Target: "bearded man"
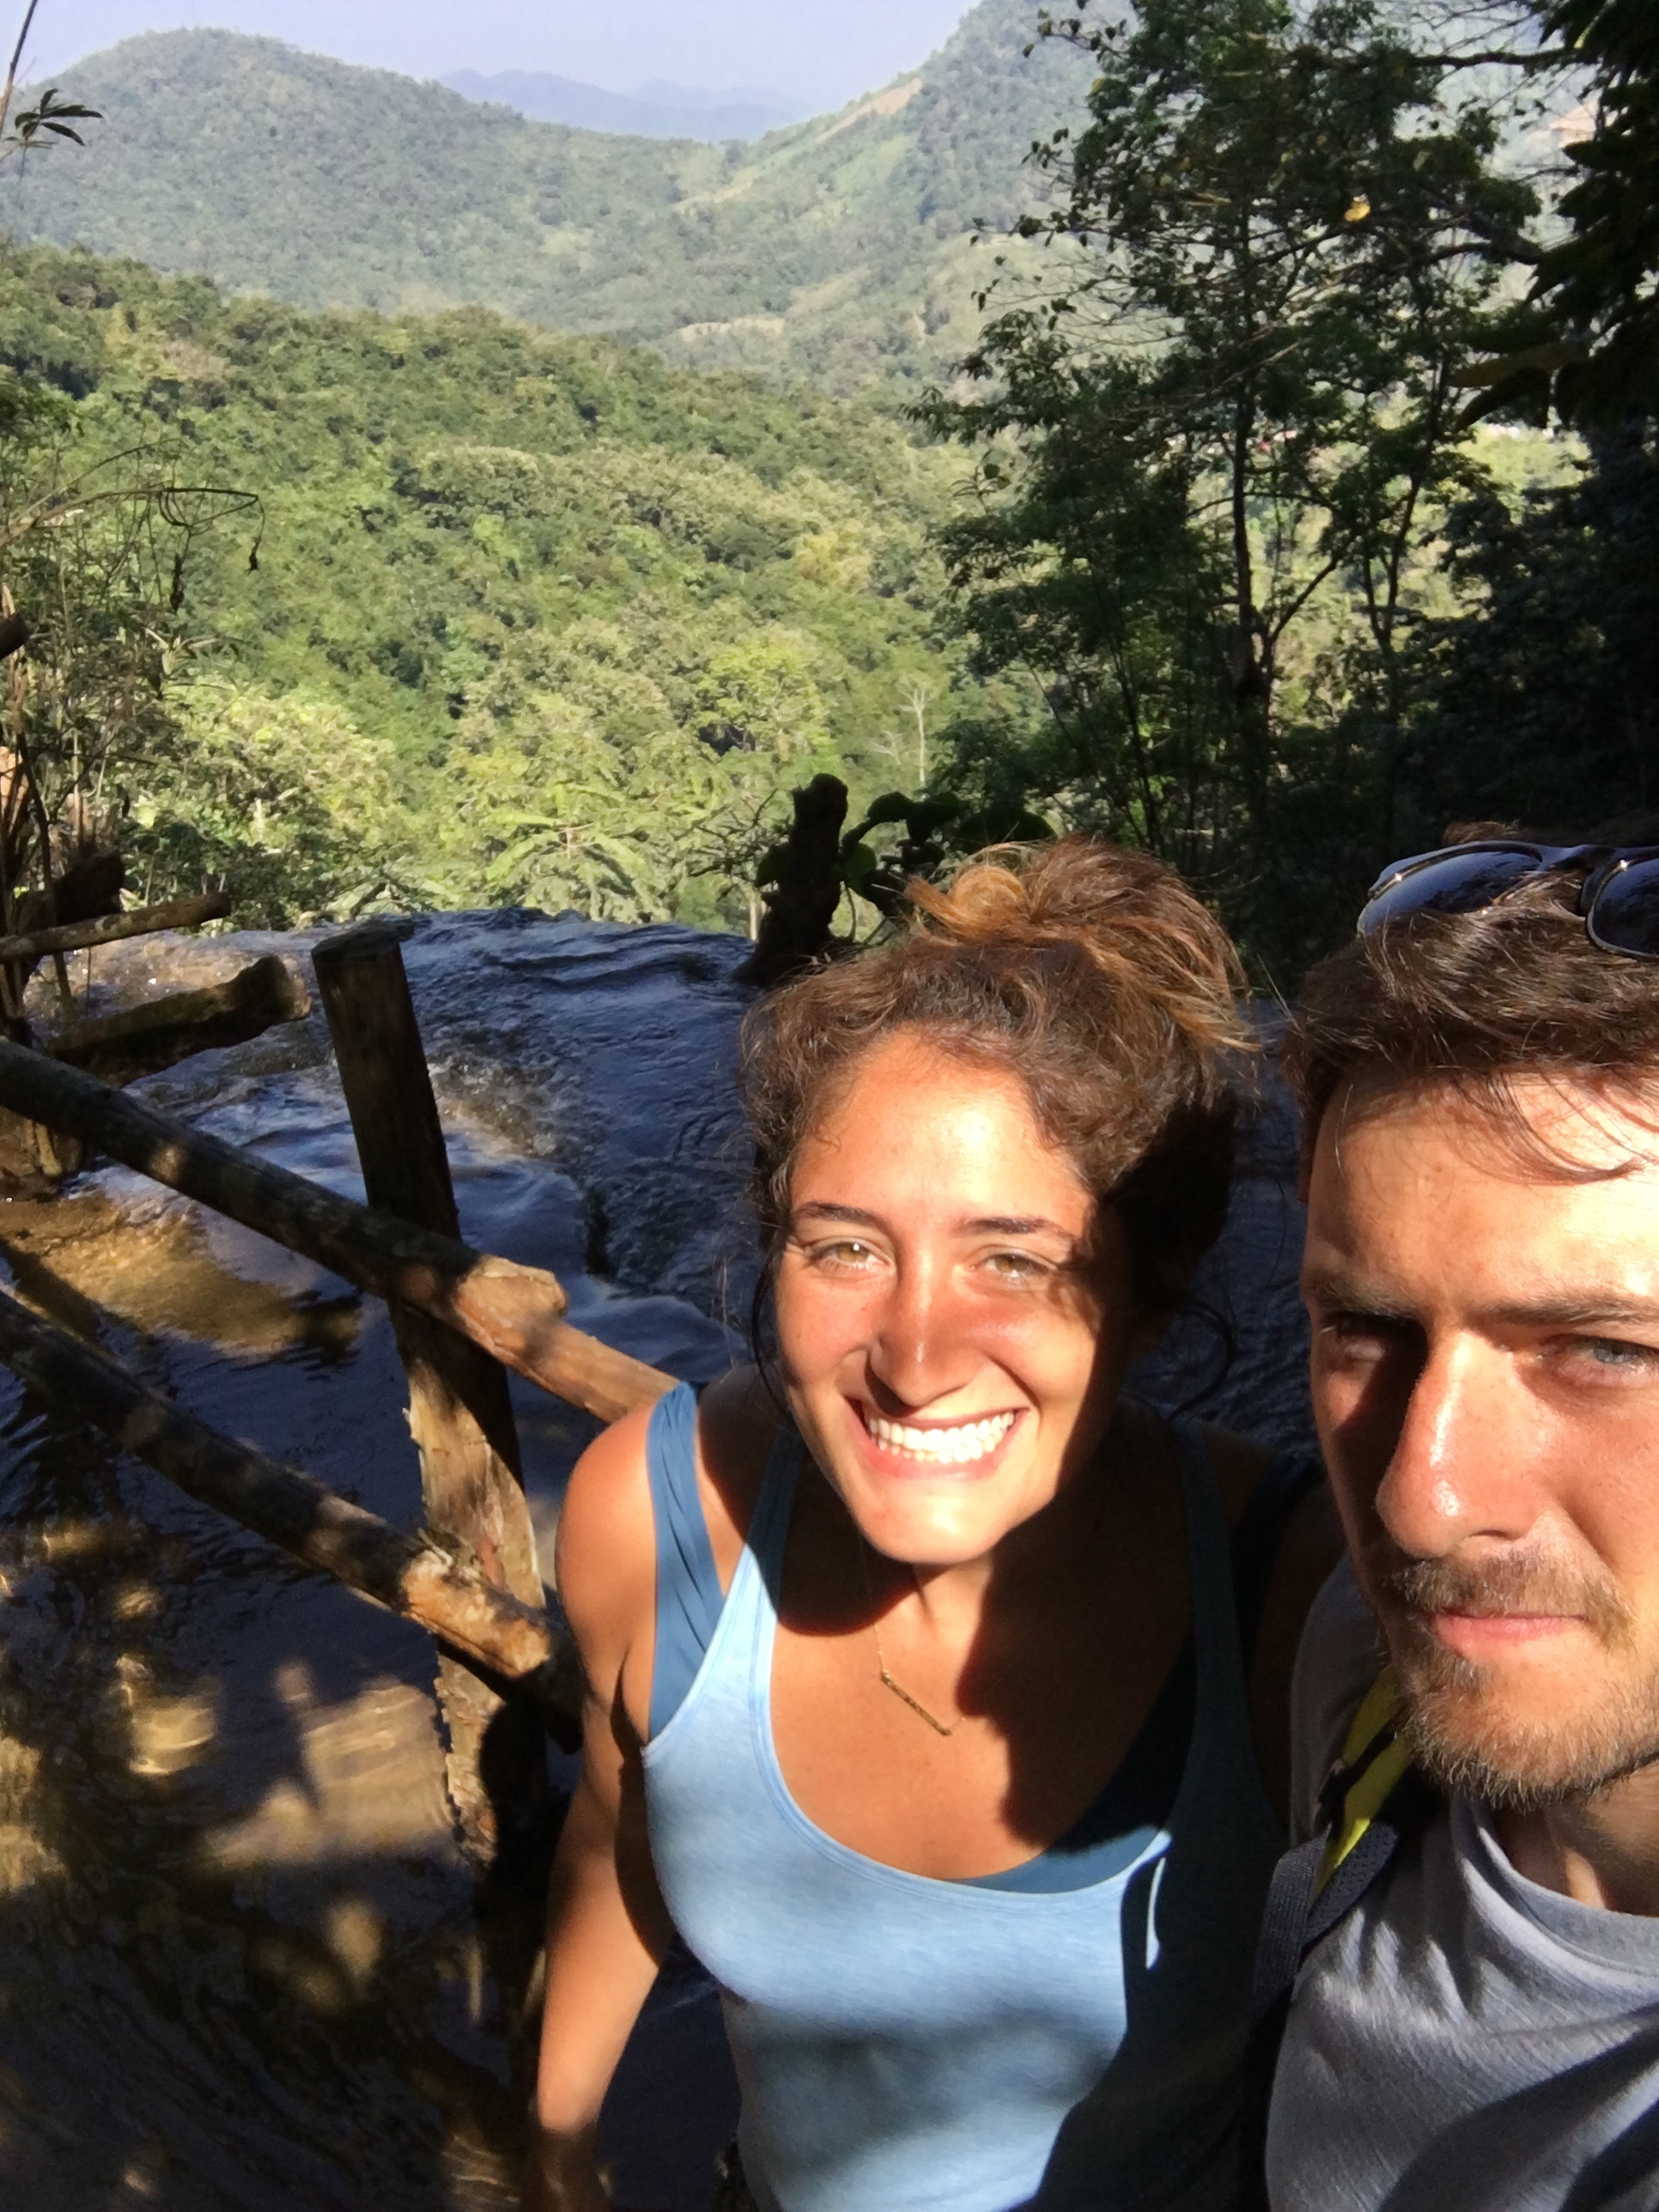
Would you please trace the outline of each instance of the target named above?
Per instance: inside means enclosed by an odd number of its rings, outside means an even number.
[[[1396,865],[1373,891],[1354,942],[1314,973],[1285,1053],[1303,1107],[1310,1220],[1304,1270],[1316,1419],[1351,1555],[1316,1604],[1297,1663],[1297,1741],[1304,1820],[1322,1796],[1330,1831],[1306,1850],[1285,1987],[1296,1972],[1267,2132],[1267,2190],[1274,2212],[1623,2212],[1659,2206],[1659,847],[1551,847],[1495,836]],[[1308,1893],[1358,1869],[1346,1901],[1322,1921]],[[1408,1758],[1416,1790],[1386,1792]]]

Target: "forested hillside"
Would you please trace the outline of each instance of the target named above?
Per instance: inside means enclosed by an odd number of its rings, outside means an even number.
[[[99,108],[105,120],[74,159],[33,161],[0,192],[0,217],[16,237],[75,243],[315,307],[368,307],[394,315],[479,303],[546,327],[655,343],[690,367],[749,367],[848,391],[876,376],[921,380],[964,352],[976,328],[971,295],[990,258],[969,244],[977,218],[1003,226],[1031,198],[1034,184],[1021,165],[1033,139],[1080,115],[1091,75],[1087,58],[1055,41],[1024,58],[1037,18],[1036,0],[981,0],[941,52],[921,70],[848,110],[739,147],[619,137],[544,125],[403,76],[349,67],[264,40],[205,29],[142,36],[88,60],[64,78],[64,94]]]
[[[198,531],[171,588],[163,571],[153,617],[121,602],[137,533],[121,506],[86,509],[83,532],[31,532],[9,556],[10,589],[35,617],[58,598],[85,610],[82,633],[53,649],[74,675],[61,686],[64,752],[108,741],[94,681],[109,639],[143,620],[163,633],[167,708],[136,718],[98,775],[100,799],[121,810],[141,892],[233,876],[243,911],[280,919],[384,893],[433,904],[516,901],[626,916],[669,913],[744,921],[757,860],[789,787],[828,767],[866,793],[908,778],[927,712],[942,706],[951,670],[929,635],[935,576],[925,532],[949,506],[950,465],[887,417],[802,391],[669,371],[650,352],[535,333],[477,310],[432,319],[320,315],[124,265],[37,248],[0,263],[0,404],[13,410],[0,443],[7,512],[27,514],[31,477],[99,489],[143,476],[165,487],[156,511],[169,526],[223,509],[223,490],[257,494],[264,520],[246,510]],[[63,396],[43,424],[19,406],[37,386]],[[112,479],[93,465],[125,453]]]
[[[112,807],[143,892],[231,880],[244,913],[492,900],[747,921],[787,791],[829,768],[879,806],[880,849],[849,834],[833,862],[877,911],[895,877],[988,836],[1085,826],[1165,854],[1212,896],[1266,976],[1284,977],[1348,926],[1354,890],[1391,852],[1434,842],[1449,820],[1547,820],[1646,799],[1652,746],[1651,269],[1632,65],[1576,34],[1540,53],[1529,0],[1505,0],[1507,52],[1474,15],[1406,44],[1395,0],[1297,10],[1285,0],[1147,0],[1020,54],[1029,0],[986,0],[933,65],[833,122],[802,125],[750,149],[585,136],[221,33],[135,41],[67,88],[107,113],[47,167],[28,148],[50,120],[26,109],[7,148],[33,165],[20,209],[227,275],[242,291],[49,246],[13,252],[0,317],[0,623],[32,633],[7,670],[16,757],[52,836],[79,849]],[[1053,257],[1043,301],[1005,290],[976,329],[967,226],[1015,214],[1023,252]],[[1600,120],[1564,160],[1540,116],[1582,98]],[[658,350],[535,329],[536,313],[653,337]],[[890,404],[950,358],[959,373],[908,413]],[[382,301],[386,312],[304,309],[281,294]],[[802,362],[863,394],[840,399],[783,374]],[[507,301],[517,319],[441,303],[470,292]],[[1516,170],[1529,131],[1549,159],[1537,179]]]

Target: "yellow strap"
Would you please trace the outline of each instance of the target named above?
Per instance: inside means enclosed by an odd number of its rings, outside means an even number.
[[[1315,1890],[1316,1895],[1361,1840],[1385,1801],[1410,1764],[1410,1753],[1397,1738],[1381,1749],[1344,1798],[1340,1818],[1333,1829],[1322,1858]],[[1385,1668],[1360,1705],[1344,1744],[1341,1762],[1346,1766],[1358,1763],[1380,1735],[1391,1727],[1401,1700],[1392,1668]]]
[[[1391,1726],[1400,1703],[1400,1693],[1392,1666],[1384,1667],[1358,1709],[1343,1744],[1340,1760],[1346,1766],[1356,1764],[1376,1738],[1386,1729]]]

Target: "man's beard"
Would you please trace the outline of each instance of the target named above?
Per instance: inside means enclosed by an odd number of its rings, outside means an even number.
[[[1384,1627],[1407,1708],[1400,1731],[1419,1765],[1446,1790],[1462,1791],[1500,1811],[1525,1812],[1589,1798],[1659,1759],[1659,1673],[1640,1665],[1629,1611],[1612,1583],[1535,1553],[1506,1553],[1478,1567],[1409,1559],[1386,1540],[1368,1547],[1361,1577]],[[1579,1618],[1613,1663],[1579,1686],[1564,1671],[1561,1710],[1537,1721],[1516,1721],[1504,1717],[1492,1693],[1493,1670],[1448,1650],[1428,1629],[1427,1615],[1459,1611],[1481,1614],[1540,1614]]]

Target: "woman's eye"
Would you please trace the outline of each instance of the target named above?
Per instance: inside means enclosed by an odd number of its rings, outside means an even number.
[[[879,1256],[873,1248],[857,1239],[840,1239],[815,1243],[805,1249],[808,1262],[813,1266],[864,1272],[878,1264]]]
[[[981,1264],[995,1279],[1006,1282],[1021,1282],[1036,1279],[1049,1272],[1047,1264],[1031,1254],[1018,1251],[991,1253]]]

